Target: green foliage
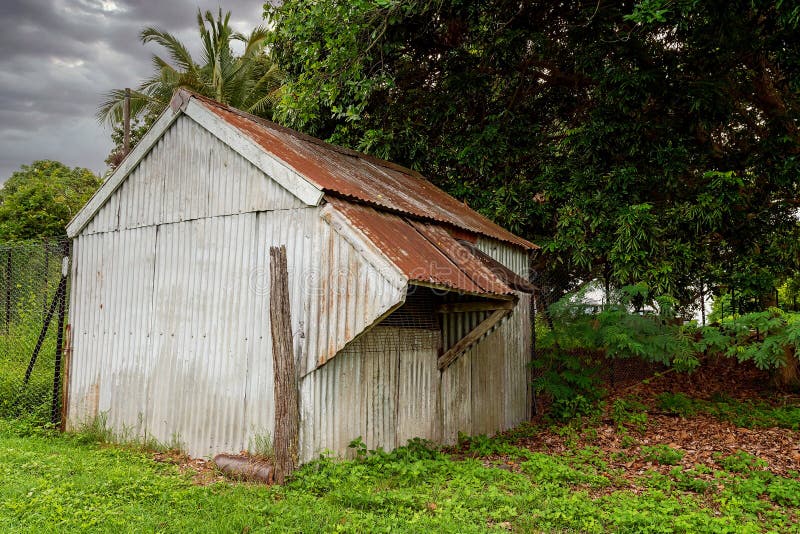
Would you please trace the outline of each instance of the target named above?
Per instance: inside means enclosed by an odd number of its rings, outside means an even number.
[[[131,118],[142,120],[132,127],[132,146],[168,105],[176,89],[186,88],[218,101],[266,118],[271,118],[273,104],[280,96],[282,75],[266,47],[269,30],[263,26],[255,27],[249,35],[234,32],[230,25],[230,12],[223,14],[221,8],[216,17],[209,11],[203,13],[198,9],[197,22],[202,48],[202,62],[198,63],[190,54],[187,47],[174,35],[160,28],[148,27],[142,30],[140,37],[143,44],[153,42],[163,47],[169,56],[168,61],[157,55],[152,55],[153,75],[142,82],[136,90],[131,91]],[[106,100],[98,107],[97,118],[114,126],[113,140],[117,145],[107,161],[114,166],[122,159],[122,129],[125,89],[116,89],[106,94]],[[240,43],[243,49],[241,54],[235,54],[233,43]]]
[[[195,484],[174,465],[154,462],[140,451],[109,446],[0,419],[0,478],[0,530],[14,532],[275,532],[295,531],[392,532],[580,531],[585,532],[724,532],[797,531],[791,520],[798,512],[798,481],[761,472],[737,473],[722,471],[713,473],[713,484],[703,481],[708,471],[675,469],[663,477],[638,477],[636,492],[609,487],[611,473],[596,449],[585,448],[563,456],[527,452],[519,473],[485,465],[477,459],[455,461],[419,439],[389,453],[376,451],[354,461],[336,461],[326,457],[302,467],[285,487],[266,487],[241,483]],[[604,489],[601,495],[586,490]],[[704,492],[702,501],[692,495]]]
[[[728,336],[727,340],[714,333],[711,326],[701,330],[707,346],[719,350],[723,350],[725,355],[736,359],[740,362],[751,361],[760,369],[775,370],[791,364],[790,358],[797,360],[800,356],[800,314],[785,312],[777,308],[771,308],[765,311],[738,315],[722,321],[720,330],[723,336]]]
[[[677,465],[684,456],[683,452],[672,448],[667,445],[661,444],[649,446],[644,444],[641,448],[641,455],[644,460],[663,465]]]
[[[644,281],[658,294],[672,295],[682,307],[694,299],[697,287],[723,284],[760,294],[797,269],[798,242],[797,204],[800,168],[798,132],[800,63],[798,12],[793,3],[779,0],[695,1],[648,0],[612,3],[531,1],[513,5],[505,1],[400,1],[367,0],[355,2],[289,0],[264,7],[274,28],[273,47],[288,77],[276,116],[286,124],[338,143],[411,166],[493,219],[543,244],[544,264],[570,277],[571,283],[605,277],[616,287]]]
[[[0,189],[0,242],[22,240],[47,237],[59,237],[65,235],[66,225],[103,182],[87,168],[70,168],[58,162],[43,160],[23,166],[12,174]]]
[[[599,365],[607,358],[635,358],[669,365],[680,371],[693,370],[700,362],[703,355],[722,355],[740,362],[753,362],[758,368],[775,372],[785,385],[798,385],[797,362],[800,355],[800,313],[785,312],[777,308],[731,317],[714,326],[698,327],[695,323],[682,324],[677,320],[671,298],[650,299],[647,286],[639,285],[624,288],[611,295],[614,300],[596,311],[596,305],[586,303],[585,291],[567,295],[547,310],[550,327],[537,330],[537,345],[540,357],[533,365],[543,371],[533,384],[537,391],[549,394],[554,401],[551,416],[560,421],[579,415],[591,415],[602,393],[598,376]],[[659,398],[661,408],[684,416],[690,415],[695,408],[688,399],[680,395],[663,394]],[[791,409],[788,417],[783,424],[791,424]],[[614,406],[622,411],[624,406]]]
[[[682,393],[676,393],[667,392],[657,395],[657,404],[658,408],[672,414],[678,415],[682,417],[688,417],[696,414],[697,410],[693,399]]]
[[[693,327],[676,324],[675,312],[670,297],[649,298],[650,292],[647,286],[641,285],[625,286],[610,296],[614,299],[603,306],[599,312],[594,312],[595,305],[585,303],[585,292],[593,288],[589,285],[582,291],[568,295],[551,306],[547,311],[554,326],[536,339],[540,348],[561,355],[573,351],[595,353],[608,358],[637,358],[673,366],[682,370],[691,370],[700,363],[694,350]],[[651,311],[636,313],[637,308]]]
[[[598,413],[597,402],[604,394],[596,367],[579,356],[566,355],[560,359],[552,358],[541,358],[534,362],[534,366],[541,368],[547,366],[546,370],[534,380],[533,385],[537,392],[547,394],[552,400],[548,414],[550,418],[556,421],[567,421],[577,417],[592,416]]]
[[[632,427],[639,432],[645,432],[648,420],[647,411],[647,406],[635,398],[629,397],[615,399],[611,409],[611,415],[612,419],[618,426],[625,427]]]
[[[717,452],[714,457],[718,464],[725,470],[736,473],[744,473],[759,469],[765,469],[769,464],[764,460],[750,454],[745,451],[739,450],[727,456]]]

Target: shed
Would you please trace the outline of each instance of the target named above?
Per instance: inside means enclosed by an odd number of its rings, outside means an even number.
[[[196,458],[250,449],[274,433],[274,388],[269,306],[269,247],[284,245],[287,253],[292,337],[299,391],[299,458],[307,462],[326,450],[346,456],[350,441],[360,436],[369,448],[393,449],[414,436],[451,444],[460,432],[493,434],[527,419],[530,410],[531,302],[527,274],[529,253],[536,246],[498,226],[406,168],[320,141],[181,89],[161,117],[67,227],[72,245],[70,318],[72,343],[67,389],[67,426],[72,429],[104,413],[109,428],[122,435],[179,444]]]

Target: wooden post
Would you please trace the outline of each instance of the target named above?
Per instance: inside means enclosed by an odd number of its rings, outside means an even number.
[[[129,154],[130,148],[130,89],[126,87],[123,108],[123,150],[125,155]]]
[[[60,410],[62,375],[62,360],[64,337],[64,330],[66,311],[67,286],[66,282],[68,274],[69,258],[69,245],[66,243],[63,250],[62,265],[62,280],[59,304],[58,305],[58,320],[57,324],[54,369],[52,400],[51,417],[51,423],[55,425],[60,423],[61,410]]]
[[[71,344],[72,338],[71,329],[71,325],[67,323],[65,330],[63,357],[64,361],[63,366],[63,372],[61,396],[61,411],[59,427],[61,432],[66,431],[66,425],[69,397],[69,385],[71,365]]]
[[[706,300],[705,295],[705,286],[704,282],[701,282],[700,295],[701,304],[701,308],[702,326],[706,326],[706,319],[705,304]]]
[[[294,360],[289,297],[287,260],[285,246],[270,247],[270,319],[274,376],[274,393],[275,419],[273,443],[275,458],[275,481],[281,485],[287,476],[294,470],[298,462],[299,404],[298,386]]]

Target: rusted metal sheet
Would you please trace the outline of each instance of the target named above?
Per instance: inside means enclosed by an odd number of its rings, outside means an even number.
[[[537,248],[534,244],[509,232],[436,187],[416,172],[382,160],[326,143],[197,95],[191,96],[228,123],[236,127],[266,150],[273,154],[324,191],[421,218],[448,224],[458,228],[507,242],[526,249]]]
[[[203,217],[229,215],[248,212],[298,208],[304,204],[274,181],[269,179],[251,163],[188,117],[180,116],[91,220],[82,233],[87,234],[197,219]]]
[[[410,280],[477,295],[488,295],[511,296],[514,292],[507,286],[481,262],[443,229],[434,225],[408,220],[396,215],[378,211],[368,206],[352,203],[328,197],[330,204],[341,213],[377,247]]]

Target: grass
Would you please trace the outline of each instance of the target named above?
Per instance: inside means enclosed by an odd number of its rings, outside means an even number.
[[[757,470],[762,466],[750,457],[731,458],[720,471],[674,468],[666,475],[649,471],[635,481],[636,488],[615,487],[617,475],[600,457],[600,452],[588,446],[557,457],[513,446],[509,438],[464,438],[459,456],[447,455],[418,440],[392,453],[362,451],[359,459],[339,462],[326,457],[302,468],[287,486],[269,488],[239,483],[218,483],[200,487],[173,465],[154,462],[149,454],[139,450],[103,445],[96,434],[58,435],[29,424],[0,420],[0,532],[307,532],[330,531],[355,532],[482,532],[486,531],[675,532],[800,532],[797,520],[800,509],[800,480]]]

